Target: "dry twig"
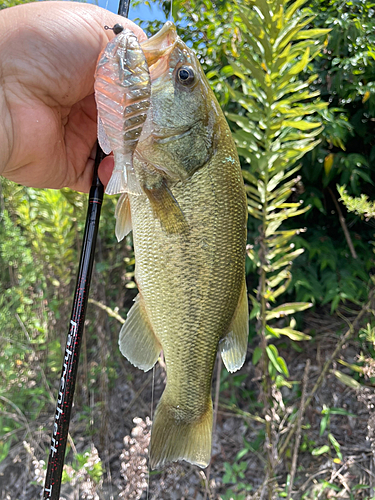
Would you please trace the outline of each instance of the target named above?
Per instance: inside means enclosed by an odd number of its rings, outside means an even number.
[[[216,428],[218,408],[219,401],[220,385],[220,379],[222,364],[221,356],[218,353],[217,371],[217,375],[215,389],[214,411],[213,420],[213,439],[216,432]],[[205,480],[205,487],[206,485],[205,491],[204,500],[206,500],[207,496],[211,497],[209,488],[209,484],[211,469],[211,464],[212,460],[211,460],[206,473]]]
[[[353,243],[351,239],[350,234],[347,227],[345,219],[343,215],[339,204],[334,194],[331,189],[332,188],[328,188],[328,190],[331,196],[339,216],[339,221],[342,228],[349,248],[352,256],[355,259],[357,259],[357,255],[354,248]]]
[[[123,324],[125,323],[125,321],[118,313],[101,302],[99,302],[93,299],[89,298],[88,301],[88,302],[93,304],[95,305],[106,312],[109,316],[113,317]]]
[[[367,302],[358,314],[354,320],[353,323],[349,324],[349,328],[339,341],[334,351],[330,357],[326,362],[314,386],[303,407],[303,412],[309,406],[315,394],[320,387],[328,371],[330,366],[341,350],[343,346],[349,339],[355,331],[364,317],[371,311],[375,293],[375,289],[372,289],[369,294]],[[292,427],[282,445],[279,452],[279,457],[283,455],[297,427],[297,423],[295,421]]]
[[[301,437],[301,429],[303,420],[305,405],[306,394],[306,390],[310,365],[310,359],[308,359],[305,368],[303,378],[303,383],[301,399],[300,407],[298,416],[296,436],[293,454],[291,471],[290,476],[290,480],[287,500],[290,500],[291,498],[297,464],[298,453]]]

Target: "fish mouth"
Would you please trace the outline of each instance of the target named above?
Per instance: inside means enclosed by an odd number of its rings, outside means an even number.
[[[159,32],[152,36],[151,38],[144,41],[140,44],[143,51],[145,55],[147,63],[149,67],[153,65],[159,58],[165,55],[171,51],[178,37],[175,25],[171,21],[167,21]]]
[[[179,39],[175,26],[171,21],[167,21],[159,32],[154,35],[149,39],[140,44],[150,71],[151,81],[155,80],[168,72],[168,64],[169,56]]]

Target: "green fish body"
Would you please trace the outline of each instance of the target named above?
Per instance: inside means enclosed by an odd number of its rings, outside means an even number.
[[[212,416],[211,384],[216,355],[219,349],[225,365],[230,372],[240,369],[245,360],[248,334],[248,305],[245,278],[245,257],[247,210],[245,191],[236,149],[226,120],[195,55],[178,37],[174,25],[169,21],[158,34],[141,44],[150,70],[151,80],[151,104],[148,116],[134,156],[133,164],[141,194],[126,193],[122,195],[116,212],[117,234],[121,238],[132,228],[136,263],[135,276],[139,293],[120,332],[119,349],[134,365],[146,371],[152,368],[163,349],[167,372],[166,388],[157,407],[151,432],[150,455],[150,468],[161,468],[169,461],[184,460],[202,467],[207,467],[211,456]]]

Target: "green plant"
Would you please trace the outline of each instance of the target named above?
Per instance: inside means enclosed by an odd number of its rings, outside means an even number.
[[[323,445],[319,447],[314,448],[311,452],[313,456],[318,456],[329,452],[334,451],[336,455],[335,462],[340,463],[342,462],[343,458],[340,444],[332,433],[330,429],[330,421],[332,415],[337,415],[355,417],[357,416],[342,408],[330,408],[323,404],[323,408],[321,411],[322,416],[320,424],[320,436],[323,436],[326,431],[327,431],[328,444]]]
[[[104,471],[102,463],[98,455],[96,448],[92,445],[91,449],[84,452],[75,454],[72,464],[64,467],[62,479],[62,483],[73,482],[81,482],[88,477],[93,481],[95,485],[98,485],[102,479]]]
[[[294,241],[297,249],[305,249],[305,251],[295,263],[290,287],[288,291],[297,301],[308,301],[314,304],[329,305],[332,313],[338,309],[340,303],[349,302],[360,305],[365,301],[368,293],[369,271],[371,270],[373,254],[369,245],[358,236],[353,242],[358,255],[357,259],[348,258],[349,251],[342,234],[328,236],[325,230],[312,227],[306,234],[298,236]]]
[[[316,117],[316,111],[326,109],[326,104],[316,100],[319,92],[310,92],[309,87],[315,76],[303,80],[302,73],[321,49],[320,38],[330,31],[319,29],[306,29],[312,18],[307,10],[298,10],[303,2],[295,2],[254,0],[240,3],[237,13],[243,39],[242,45],[238,47],[239,57],[224,69],[226,75],[232,75],[232,81],[228,87],[230,95],[241,107],[237,113],[227,113],[227,117],[235,124],[234,138],[243,161],[249,212],[251,216],[259,222],[258,233],[254,244],[248,246],[248,255],[259,275],[259,284],[250,296],[253,308],[251,316],[257,318],[261,346],[254,350],[253,364],[261,363],[264,409],[266,415],[266,432],[268,443],[272,443],[272,383],[280,386],[288,383],[289,372],[286,364],[273,341],[283,336],[296,340],[309,340],[308,336],[297,330],[293,315],[310,307],[310,302],[279,303],[279,298],[283,295],[291,281],[291,264],[304,250],[296,247],[291,241],[302,229],[281,229],[282,222],[307,212],[294,195],[299,178],[295,176],[300,167],[296,162],[319,143],[317,137],[322,130],[321,123]],[[274,458],[270,450],[268,462],[270,478],[274,475],[273,468]]]
[[[252,490],[252,487],[244,482],[245,474],[248,464],[248,462],[240,459],[247,453],[246,449],[240,451],[237,455],[234,463],[224,462],[224,469],[225,471],[221,482],[225,485],[232,485],[225,493],[221,495],[222,500],[245,500],[246,496],[246,493]]]
[[[346,190],[346,186],[344,185],[342,186],[337,186],[338,191],[340,195],[340,201],[342,201],[346,207],[348,211],[353,212],[358,215],[365,217],[366,220],[368,220],[375,217],[375,202],[369,200],[368,195],[362,194],[358,197],[353,197],[348,195]]]
[[[314,0],[306,4],[316,16],[313,22],[314,27],[331,29],[323,50],[306,71],[308,75],[316,72],[317,76],[310,86],[315,90],[319,90],[322,98],[329,104],[329,108],[318,112],[325,129],[321,133],[322,142],[302,159],[300,192],[302,199],[312,207],[304,217],[306,226],[315,228],[325,240],[330,241],[337,254],[345,255],[346,279],[351,286],[349,296],[345,297],[345,286],[333,287],[338,291],[324,297],[324,303],[332,303],[332,310],[356,297],[363,302],[367,294],[367,279],[362,284],[356,279],[357,267],[367,268],[373,265],[373,259],[363,247],[372,239],[371,229],[356,212],[340,214],[337,208],[336,189],[337,184],[346,186],[347,196],[359,198],[352,207],[359,206],[371,198],[375,179],[373,166],[375,155],[373,123],[375,114],[374,81],[375,27],[373,2],[350,1]],[[319,273],[320,258],[317,254],[313,262],[307,258],[304,263],[304,268],[317,267],[317,279],[321,288],[328,290],[333,276]],[[339,223],[344,221],[358,257],[351,257]],[[309,231],[304,238],[307,245],[316,245],[316,236]],[[350,274],[353,267],[354,271],[353,280]],[[358,251],[357,244],[362,243]]]

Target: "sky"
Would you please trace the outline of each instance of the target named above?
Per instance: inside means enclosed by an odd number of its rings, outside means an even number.
[[[133,20],[137,18],[144,20],[156,20],[165,21],[167,20],[164,14],[161,9],[151,3],[151,7],[141,4],[134,8],[132,6],[132,1],[130,5],[129,15],[129,19]],[[117,14],[118,4],[118,0],[98,0],[91,3],[97,3],[101,7],[105,8]]]

